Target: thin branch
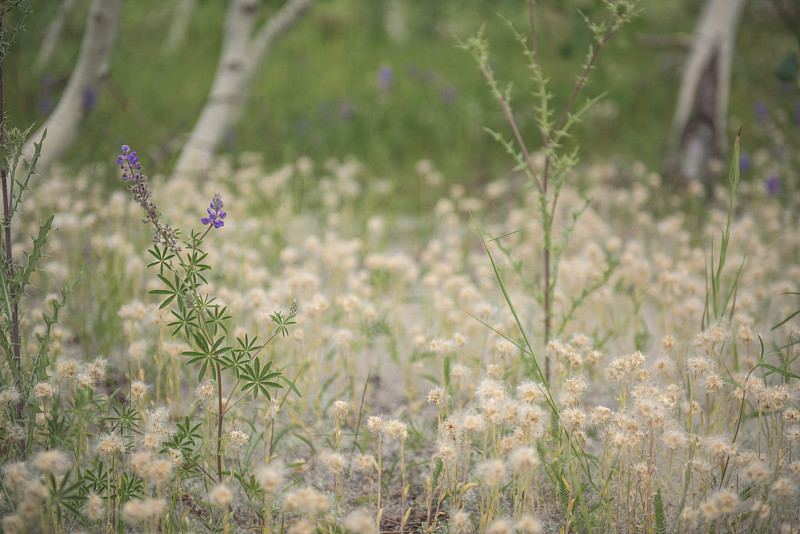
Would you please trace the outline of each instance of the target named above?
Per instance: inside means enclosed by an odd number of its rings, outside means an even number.
[[[600,50],[603,46],[617,31],[619,27],[614,27],[600,40],[595,48],[591,57],[580,77],[579,81],[575,88],[568,104],[564,111],[555,133],[560,133],[566,122],[570,111],[580,91],[585,83],[587,77],[598,55]]]
[[[540,193],[544,193],[544,190],[524,141],[511,112],[501,93],[496,91],[496,97],[502,108],[511,127],[516,139],[520,146],[526,161],[526,163],[536,183]],[[480,67],[489,84],[492,85],[492,77],[485,64],[481,64]]]
[[[532,44],[533,62],[538,69],[540,67],[539,63],[538,52],[534,19],[534,7],[533,9],[534,0],[528,0],[528,4],[531,36]]]

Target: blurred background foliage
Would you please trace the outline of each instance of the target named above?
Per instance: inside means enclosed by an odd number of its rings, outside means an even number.
[[[514,82],[515,113],[529,140],[538,139],[531,106],[533,88],[519,46],[498,14],[513,20],[517,29],[527,33],[527,8],[524,0],[319,0],[298,24],[274,46],[251,90],[244,117],[227,137],[223,153],[260,152],[269,169],[306,154],[318,162],[353,155],[376,175],[394,179],[400,188],[421,158],[431,159],[448,181],[474,185],[507,176],[512,164],[503,149],[485,133],[484,126],[507,133],[507,125],[470,55],[456,45],[485,26],[499,80]],[[163,50],[175,3],[161,0],[129,0],[124,3],[109,78],[101,94],[86,96],[86,104],[94,108],[62,163],[75,169],[87,163],[109,161],[109,170],[121,143],[137,147],[150,172],[167,172],[203,104],[216,70],[226,1],[199,0],[191,17],[187,39],[172,55]],[[703,2],[695,0],[643,0],[639,17],[604,48],[583,97],[605,91],[609,94],[572,133],[585,163],[641,160],[648,168],[658,169],[665,155],[682,65]],[[776,121],[798,130],[800,94],[796,84],[782,83],[771,73],[777,60],[798,48],[797,37],[783,25],[770,0],[750,0],[739,29],[731,90],[729,129],[745,128],[743,147],[771,146],[775,139],[759,139],[755,103],[764,103]],[[57,11],[58,1],[37,1],[10,57],[6,78],[10,124],[23,127],[44,120],[57,101],[76,62],[89,2],[71,16],[53,60],[41,69],[34,62],[44,30]],[[559,111],[563,108],[585,59],[590,36],[581,16],[604,17],[605,9],[599,0],[555,0],[538,2],[539,53]],[[261,0],[264,18],[281,4],[274,0]]]

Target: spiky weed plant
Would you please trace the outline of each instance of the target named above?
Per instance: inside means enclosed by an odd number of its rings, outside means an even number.
[[[568,175],[577,163],[577,150],[566,153],[563,146],[569,130],[599,97],[589,99],[582,108],[574,110],[577,99],[602,48],[624,24],[636,15],[636,2],[605,0],[612,20],[598,23],[585,19],[595,41],[589,49],[586,62],[566,106],[556,121],[543,68],[539,60],[535,18],[534,0],[528,0],[530,44],[524,35],[516,31],[510,21],[506,21],[521,45],[531,71],[535,94],[538,98],[536,108],[543,158],[537,163],[517,123],[511,104],[511,85],[502,91],[490,62],[489,45],[482,31],[462,45],[473,55],[493,95],[499,103],[513,134],[513,139],[508,141],[501,133],[489,130],[492,137],[505,147],[538,195],[538,207],[542,236],[541,244],[542,270],[538,283],[522,282],[532,292],[542,309],[542,338],[548,349],[544,357],[544,369],[540,368],[533,346],[526,331],[528,327],[516,310],[483,232],[478,230],[509,309],[513,315],[523,341],[519,346],[527,357],[528,366],[543,385],[551,412],[550,434],[557,452],[546,470],[551,481],[559,490],[563,518],[563,531],[568,532],[576,521],[580,528],[590,528],[595,521],[588,502],[583,493],[587,483],[582,478],[592,476],[590,460],[583,452],[583,429],[586,416],[581,409],[573,406],[579,394],[567,390],[560,407],[556,405],[551,386],[550,343],[554,336],[559,336],[583,301],[607,282],[616,265],[610,260],[601,278],[572,299],[572,304],[561,317],[559,325],[554,325],[553,296],[558,286],[559,264],[577,222],[591,201],[586,198],[583,205],[571,213],[571,220],[559,235],[556,218],[559,197]],[[522,261],[513,261],[510,249],[502,245],[501,238],[522,231],[516,228],[510,233],[492,239],[509,258],[518,276],[524,280]],[[481,518],[481,529],[487,529],[497,502],[493,494],[489,515]],[[571,380],[559,372],[559,379]]]
[[[506,20],[509,27],[521,45],[531,73],[535,95],[538,99],[535,110],[541,141],[542,160],[537,162],[517,123],[511,103],[511,83],[502,91],[490,62],[489,44],[483,35],[483,29],[463,45],[474,57],[493,95],[499,103],[513,133],[513,139],[507,139],[501,132],[489,131],[493,138],[499,142],[514,159],[518,169],[524,172],[531,186],[536,188],[542,236],[541,250],[543,263],[540,282],[526,283],[526,287],[533,292],[542,309],[543,338],[546,343],[560,335],[582,301],[606,282],[613,271],[613,262],[609,264],[601,280],[592,286],[586,287],[581,295],[573,299],[572,307],[560,318],[560,324],[554,325],[553,297],[558,283],[558,271],[559,263],[577,221],[591,202],[587,198],[582,206],[571,213],[571,220],[558,235],[556,218],[559,197],[569,173],[577,163],[577,149],[566,153],[563,146],[571,126],[580,121],[585,112],[604,95],[588,99],[584,105],[575,111],[576,101],[601,50],[623,25],[631,20],[636,14],[637,3],[626,0],[604,0],[611,17],[611,21],[597,22],[585,19],[595,41],[589,48],[588,55],[569,100],[558,119],[554,120],[556,112],[551,106],[552,95],[548,90],[548,82],[539,59],[535,19],[534,0],[528,0],[530,42]],[[551,379],[550,356],[545,354],[543,379],[548,383]],[[509,249],[502,246],[501,239],[524,229],[515,229],[508,234],[493,238],[504,253],[510,255]],[[518,275],[523,276],[521,263],[511,260]]]

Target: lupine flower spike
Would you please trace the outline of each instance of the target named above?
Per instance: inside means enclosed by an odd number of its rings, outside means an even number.
[[[224,204],[219,193],[215,193],[207,211],[209,216],[201,218],[201,224],[206,225],[212,224],[215,229],[224,226],[224,220],[226,216],[226,212],[222,211],[222,208]]]

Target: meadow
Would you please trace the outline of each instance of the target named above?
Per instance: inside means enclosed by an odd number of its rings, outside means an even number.
[[[0,513],[3,532],[191,532],[338,533],[797,532],[800,527],[800,278],[796,155],[790,148],[799,128],[778,105],[754,113],[748,129],[732,137],[728,171],[707,192],[698,182],[676,189],[651,164],[621,157],[579,164],[558,146],[562,126],[541,127],[547,149],[532,143],[528,167],[522,150],[492,179],[444,172],[435,158],[405,158],[398,176],[388,176],[356,157],[276,156],[268,150],[220,154],[205,181],[169,175],[134,143],[109,147],[103,162],[53,168],[43,176],[18,176],[3,239],[5,254],[13,243],[17,274],[2,268],[4,364],[0,373]],[[488,62],[481,38],[463,42],[478,61],[476,77]],[[18,359],[10,343],[15,323],[21,339]],[[546,86],[536,67],[533,86]],[[413,209],[401,198],[416,194]]]

